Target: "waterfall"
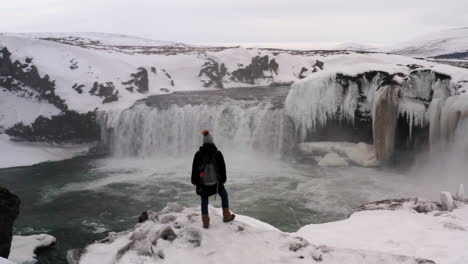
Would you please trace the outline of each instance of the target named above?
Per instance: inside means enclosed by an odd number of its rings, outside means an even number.
[[[127,110],[107,113],[107,118],[102,118],[100,122],[106,122],[103,126],[108,132],[104,134],[103,141],[109,143],[112,154],[119,156],[148,157],[163,155],[177,156],[187,154],[192,155],[200,146],[202,138],[200,132],[204,129],[209,129],[217,146],[222,150],[237,151],[241,152],[252,151],[271,154],[278,157],[283,153],[294,147],[294,141],[291,130],[291,123],[284,113],[283,108],[278,106],[267,100],[256,101],[228,100],[215,104],[203,104],[191,105],[189,97],[186,105],[173,104],[163,107],[152,107],[140,102]]]
[[[397,120],[399,115],[398,106],[398,94],[399,86],[393,85],[395,86],[386,85],[377,90],[375,94],[373,114],[373,130],[374,144],[376,151],[376,156],[379,161],[387,161],[392,156],[395,145],[395,136],[397,124]]]

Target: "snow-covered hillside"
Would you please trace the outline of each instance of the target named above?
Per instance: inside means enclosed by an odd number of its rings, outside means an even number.
[[[458,28],[436,32],[401,43],[389,48],[390,52],[403,55],[415,57],[434,57],[442,59],[468,59],[468,28]]]
[[[338,45],[333,48],[335,50],[346,50],[355,51],[374,52],[381,52],[383,51],[381,47],[379,47],[371,45],[356,43],[343,43]]]

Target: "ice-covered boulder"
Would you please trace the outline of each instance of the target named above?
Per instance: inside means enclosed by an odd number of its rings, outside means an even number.
[[[313,239],[307,240],[299,236],[282,232],[267,224],[246,216],[239,215],[234,222],[222,223],[222,210],[210,207],[211,224],[209,229],[202,229],[200,212],[198,208],[185,208],[179,212],[179,206],[172,204],[159,212],[149,211],[147,215],[154,216],[143,223],[138,224],[132,229],[118,233],[110,233],[107,238],[92,244],[81,250],[73,250],[68,253],[69,263],[93,264],[98,263],[106,264],[117,263],[125,264],[176,263],[223,263],[227,264],[234,263],[326,263],[405,263],[409,264],[434,263],[424,259],[363,250],[340,249],[326,246],[314,246]],[[166,219],[164,224],[162,219]]]
[[[318,161],[318,166],[327,167],[347,166],[349,165],[347,161],[343,158],[338,155],[339,154],[333,153],[327,153],[323,158]]]

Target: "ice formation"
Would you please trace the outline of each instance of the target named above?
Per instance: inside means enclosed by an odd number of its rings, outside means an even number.
[[[326,126],[328,122],[335,120],[353,122],[367,118],[372,119],[373,135],[373,142],[376,150],[377,160],[382,161],[388,160],[392,155],[394,150],[399,118],[404,118],[409,128],[409,137],[411,141],[414,127],[429,127],[431,144],[435,145],[440,142],[444,143],[452,137],[461,120],[468,116],[468,101],[466,83],[466,75],[461,75],[455,79],[448,75],[424,67],[410,70],[411,66],[396,68],[387,68],[383,65],[375,65],[371,71],[365,69],[370,65],[358,65],[353,68],[344,67],[340,71],[332,70],[325,70],[295,83],[286,99],[285,108],[288,116],[292,118],[299,141],[315,140],[307,137],[310,133]]]
[[[466,200],[465,199],[465,196],[464,185],[462,184],[460,184],[456,195],[457,200],[462,201]]]
[[[440,198],[441,202],[442,209],[446,211],[452,211],[455,207],[455,205],[452,196],[450,192],[441,192]]]

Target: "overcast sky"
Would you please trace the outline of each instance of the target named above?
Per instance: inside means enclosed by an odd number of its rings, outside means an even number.
[[[350,42],[385,45],[403,41],[432,32],[450,28],[468,26],[468,0],[393,0],[389,1],[373,0],[247,0],[1,0],[0,15],[0,32],[102,32],[117,33],[140,36],[160,40],[169,40],[188,43],[217,44],[243,44],[247,43],[251,45],[311,48]]]

